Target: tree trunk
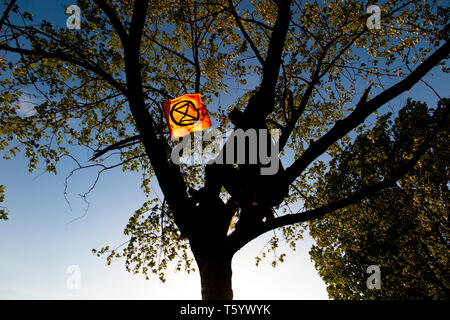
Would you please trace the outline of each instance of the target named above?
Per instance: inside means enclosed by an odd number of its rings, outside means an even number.
[[[201,190],[193,194],[193,202],[198,204],[190,215],[192,221],[196,221],[191,226],[189,242],[200,272],[202,300],[229,300],[233,299],[232,283],[232,258],[235,253],[231,251],[230,244],[227,234],[231,218],[234,213],[219,197],[220,188],[211,183],[211,175],[209,180]]]
[[[201,282],[201,291],[203,300],[233,300],[232,281],[232,255],[226,255],[222,256],[219,251],[215,256],[206,256],[197,257],[197,263],[199,267]]]

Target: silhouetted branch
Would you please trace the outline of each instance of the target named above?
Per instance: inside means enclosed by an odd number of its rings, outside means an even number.
[[[408,160],[398,164],[396,169],[394,169],[388,177],[377,183],[364,187],[350,195],[342,199],[327,204],[317,208],[293,214],[288,214],[283,216],[268,220],[264,224],[256,225],[246,233],[236,233],[230,237],[230,241],[235,252],[247,243],[268,231],[288,225],[304,222],[315,219],[321,218],[327,214],[350,205],[355,204],[369,196],[386,188],[392,186],[413,168],[425,153],[429,150],[431,142],[441,128],[445,127],[449,117],[449,107],[445,105],[442,109],[438,109],[435,114],[439,116],[434,127],[421,144],[417,148],[412,157]]]
[[[141,137],[140,135],[137,135],[130,137],[115,143],[103,149],[95,151],[93,157],[88,161],[92,161],[98,158],[104,154],[112,150],[120,149],[140,142],[141,141]]]
[[[323,48],[321,53],[318,59],[316,67],[311,79],[308,84],[308,86],[302,96],[302,99],[298,107],[294,108],[291,114],[288,122],[286,126],[282,131],[279,144],[280,151],[283,149],[291,133],[295,127],[298,120],[305,110],[309,100],[313,92],[314,88],[320,79],[320,74],[323,62],[332,43],[331,41]]]
[[[284,1],[276,1],[278,8],[278,12],[276,21],[269,42],[266,59],[263,65],[263,74],[260,87],[253,97],[250,100],[244,112],[247,120],[252,119],[257,122],[263,120],[273,111],[275,96],[275,88],[277,83],[282,60],[282,56],[285,42],[291,18],[291,14],[290,10],[291,2],[290,0]]]
[[[123,45],[124,45],[124,47],[128,40],[128,35],[124,27],[116,13],[114,9],[103,0],[94,0],[94,1],[97,5],[106,15],[109,19],[112,25],[118,34],[121,40]]]
[[[77,65],[94,73],[98,75],[112,86],[118,90],[125,95],[127,95],[126,87],[115,79],[109,74],[105,71],[92,63],[84,61],[78,60],[74,58],[63,52],[49,52],[42,50],[34,50],[19,48],[12,47],[8,45],[4,44],[0,44],[0,50],[3,50],[16,53],[33,56],[41,57],[71,63]]]
[[[229,10],[233,16],[238,27],[246,40],[252,49],[261,65],[265,65],[265,62],[258,49],[249,35],[245,29],[237,12],[235,8],[232,0],[228,0],[229,8]]]
[[[337,121],[332,129],[318,140],[312,143],[308,148],[290,167],[286,169],[285,174],[286,183],[290,184],[319,156],[326,151],[329,147],[347,134],[352,130],[365,121],[365,119],[380,107],[386,103],[409,89],[415,84],[428,72],[438,64],[442,60],[446,58],[450,52],[450,42],[448,41],[431,55],[404,79],[386,90],[382,92],[372,99],[368,101],[364,101],[367,96],[368,92],[366,91],[355,109],[347,118]]]
[[[2,28],[4,23],[8,17],[10,12],[12,9],[16,1],[17,0],[11,0],[8,5],[1,18],[0,19],[0,32]]]

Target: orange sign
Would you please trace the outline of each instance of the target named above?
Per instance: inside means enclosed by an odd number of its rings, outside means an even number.
[[[163,108],[167,122],[169,126],[170,132],[173,139],[185,136],[191,132],[203,130],[209,128],[211,125],[211,121],[207,110],[201,99],[200,94],[186,94],[171,100],[163,102]]]

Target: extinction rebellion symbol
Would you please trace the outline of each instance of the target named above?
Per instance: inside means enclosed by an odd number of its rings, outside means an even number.
[[[162,102],[163,111],[169,128],[172,140],[178,138],[183,137],[190,133],[203,130],[211,127],[211,121],[209,117],[207,109],[201,100],[201,96],[198,92],[194,94],[186,94],[170,100]]]
[[[172,121],[179,126],[189,126],[195,124],[199,119],[200,114],[194,103],[188,100],[184,100],[177,103],[171,108],[170,112],[170,116]]]

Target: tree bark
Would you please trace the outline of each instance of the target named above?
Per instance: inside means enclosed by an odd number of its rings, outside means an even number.
[[[196,258],[200,273],[201,281],[201,292],[203,300],[233,300],[232,281],[232,255],[223,255],[219,252],[214,255],[197,255]]]

